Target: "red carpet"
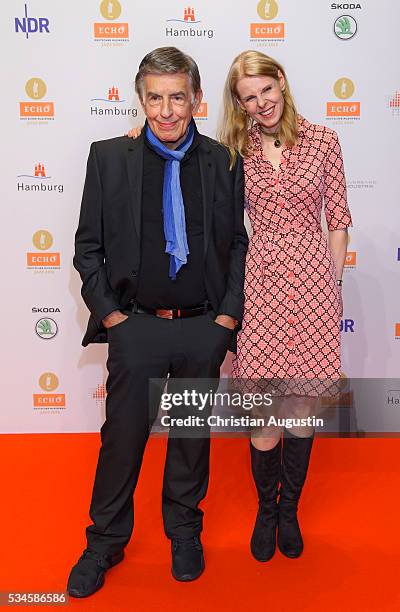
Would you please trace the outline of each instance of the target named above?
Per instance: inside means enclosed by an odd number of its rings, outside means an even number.
[[[400,439],[317,439],[314,445],[309,475],[302,500],[300,515],[305,543],[304,555],[298,560],[285,559],[278,551],[272,561],[261,565],[251,557],[248,544],[256,511],[256,497],[250,474],[248,441],[244,439],[216,439],[212,441],[212,467],[209,493],[203,507],[206,513],[203,538],[207,570],[197,582],[185,584],[176,583],[170,575],[170,550],[162,531],[160,493],[166,439],[152,439],[148,447],[136,497],[136,529],[126,552],[126,560],[107,574],[105,587],[88,600],[70,600],[69,608],[98,611],[167,610],[195,612],[229,610],[314,611],[399,611],[400,529],[399,525],[400,473]],[[99,444],[98,434],[61,434],[57,435],[2,435],[0,452],[2,501],[1,507],[2,543],[0,591],[64,591],[70,566],[75,563],[85,545],[84,534]]]

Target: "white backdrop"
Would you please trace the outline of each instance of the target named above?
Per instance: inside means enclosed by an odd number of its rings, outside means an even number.
[[[89,142],[120,135],[144,120],[132,87],[139,61],[151,48],[172,44],[191,54],[199,64],[206,104],[197,120],[200,131],[214,137],[220,108],[223,80],[235,54],[254,47],[283,62],[300,112],[311,122],[326,124],[338,131],[344,154],[350,206],[353,218],[344,282],[343,369],[348,377],[399,377],[400,337],[399,278],[400,261],[399,192],[400,81],[398,32],[400,6],[392,0],[371,1],[339,5],[325,0],[204,1],[191,5],[175,0],[146,3],[129,0],[105,2],[94,0],[76,3],[49,0],[12,0],[3,5],[1,25],[2,57],[2,218],[3,298],[1,302],[2,338],[2,409],[0,413],[0,432],[64,432],[97,431],[104,417],[105,345],[83,349],[80,345],[88,314],[80,296],[80,279],[72,266],[73,238],[77,224]]]

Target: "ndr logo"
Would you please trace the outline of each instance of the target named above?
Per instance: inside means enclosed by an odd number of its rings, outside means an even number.
[[[355,332],[354,327],[355,323],[354,320],[350,319],[342,319],[340,323],[340,332],[346,333],[349,332],[353,333]]]
[[[49,19],[42,17],[36,18],[28,17],[28,12],[27,4],[24,4],[25,16],[20,18],[16,17],[15,20],[15,31],[16,33],[20,32],[25,34],[28,40],[29,34],[38,33],[50,33],[49,28]]]

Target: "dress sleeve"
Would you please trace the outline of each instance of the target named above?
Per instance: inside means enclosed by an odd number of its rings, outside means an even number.
[[[352,226],[352,220],[347,202],[347,195],[346,184],[341,147],[336,132],[332,131],[330,141],[328,145],[324,169],[324,197],[325,213],[328,230],[344,229]]]

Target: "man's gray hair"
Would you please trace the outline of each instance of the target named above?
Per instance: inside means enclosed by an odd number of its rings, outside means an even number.
[[[143,100],[144,94],[144,78],[147,75],[160,74],[171,74],[184,73],[188,75],[193,93],[197,93],[201,88],[201,83],[199,71],[197,64],[192,58],[175,47],[161,47],[152,51],[145,56],[140,63],[138,72],[135,78],[135,89],[140,98]]]

